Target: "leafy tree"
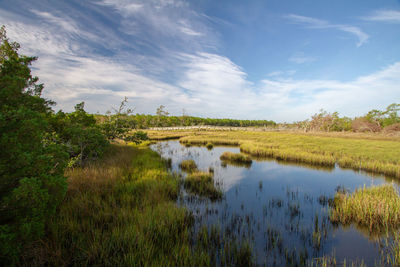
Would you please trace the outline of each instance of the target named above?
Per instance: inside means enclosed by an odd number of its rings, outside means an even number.
[[[1,151],[0,156],[0,265],[15,264],[22,248],[44,234],[45,223],[55,212],[57,206],[62,200],[66,191],[66,180],[63,174],[68,155],[64,152],[62,147],[54,141],[49,133],[49,126],[48,119],[51,115],[51,107],[54,103],[41,97],[43,85],[37,83],[39,78],[31,76],[30,65],[37,58],[18,55],[19,44],[8,40],[4,26],[0,30],[0,147]]]
[[[96,122],[94,115],[88,114],[84,109],[84,101],[75,106],[75,111],[71,113],[65,113],[60,111],[52,117],[52,126],[54,131],[57,135],[55,143],[56,142],[65,146],[65,148],[69,154],[70,159],[69,166],[78,165],[82,166],[86,162],[100,157],[108,144],[106,137]]]
[[[126,140],[129,135],[128,134],[130,130],[135,128],[135,122],[128,117],[134,111],[131,109],[125,108],[128,100],[126,96],[121,103],[118,109],[113,108],[115,114],[111,114],[111,111],[108,111],[106,115],[106,119],[102,126],[103,131],[109,140],[113,140],[118,139]]]

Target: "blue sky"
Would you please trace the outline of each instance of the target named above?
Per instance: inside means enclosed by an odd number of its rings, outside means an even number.
[[[351,117],[365,114],[372,109],[383,109],[391,103],[400,103],[400,0],[370,1],[328,1],[308,0],[226,1],[204,0],[192,1],[170,0],[148,0],[144,1],[124,0],[51,1],[47,0],[1,0],[0,5],[0,24],[5,25],[9,38],[22,44],[21,53],[40,57],[33,65],[34,72],[45,85],[44,96],[57,102],[55,109],[71,111],[76,103],[85,101],[87,111],[103,113],[118,105],[124,96],[128,97],[130,107],[138,113],[154,114],[158,106],[164,105],[171,115],[181,115],[184,108],[186,114],[205,117],[252,119],[271,119],[281,123],[307,119],[322,108],[330,112],[338,111],[342,115]]]

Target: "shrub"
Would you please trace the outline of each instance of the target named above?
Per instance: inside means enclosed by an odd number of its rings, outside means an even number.
[[[352,125],[352,130],[355,132],[378,132],[382,129],[381,128],[378,124],[370,122],[365,118],[357,118],[353,120]]]

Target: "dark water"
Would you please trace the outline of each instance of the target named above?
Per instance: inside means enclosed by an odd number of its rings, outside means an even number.
[[[379,259],[381,248],[381,238],[371,237],[368,232],[353,226],[344,227],[331,224],[329,217],[329,209],[328,200],[333,197],[338,188],[353,191],[359,187],[393,182],[383,177],[366,175],[352,170],[315,168],[278,162],[271,160],[253,160],[252,166],[222,166],[219,157],[224,151],[239,152],[239,147],[214,147],[211,151],[204,147],[184,147],[177,141],[167,141],[152,145],[152,149],[159,152],[163,157],[172,159],[172,171],[179,172],[179,163],[186,159],[193,159],[200,170],[208,171],[211,166],[214,170],[214,179],[221,187],[224,193],[224,198],[220,201],[212,202],[206,199],[194,198],[184,193],[178,202],[192,211],[195,217],[195,230],[199,229],[201,225],[215,226],[223,232],[235,235],[239,241],[249,240],[257,264],[272,266],[286,265],[303,258],[308,260],[326,255],[335,257],[338,263],[356,261],[363,262],[369,266],[374,266]]]

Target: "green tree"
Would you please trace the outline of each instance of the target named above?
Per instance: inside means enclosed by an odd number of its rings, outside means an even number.
[[[135,128],[135,121],[128,116],[134,111],[125,107],[128,101],[126,96],[121,103],[118,109],[113,108],[115,114],[113,114],[109,110],[106,115],[106,119],[102,126],[103,131],[109,140],[113,140],[118,139],[126,140],[129,135],[129,131]]]
[[[62,200],[66,191],[66,180],[63,174],[68,155],[64,152],[62,146],[54,142],[49,133],[49,125],[48,120],[52,111],[50,106],[54,103],[41,97],[43,85],[37,83],[39,78],[31,76],[30,64],[37,58],[18,55],[19,44],[9,41],[6,36],[4,25],[0,30],[0,147],[1,151],[0,156],[0,264],[15,264],[18,260],[18,256],[24,245],[28,245],[33,241],[44,235],[45,223],[55,212],[57,206]]]
[[[75,106],[75,111],[71,113],[65,113],[60,111],[52,117],[52,125],[54,132],[53,134],[56,134],[55,142],[63,145],[69,154],[70,159],[69,166],[77,165],[82,166],[87,162],[101,156],[108,144],[108,142],[100,127],[96,123],[95,115],[88,114],[84,109],[84,101]]]

